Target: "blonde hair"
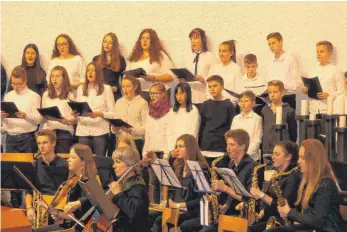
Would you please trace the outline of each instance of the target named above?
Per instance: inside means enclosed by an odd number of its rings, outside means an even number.
[[[331,178],[336,183],[336,179],[331,168],[331,166],[328,160],[328,156],[325,148],[323,144],[319,140],[313,139],[307,139],[302,142],[301,145],[305,150],[304,152],[305,166],[305,173],[304,173],[299,187],[297,200],[294,205],[298,205],[301,203],[303,208],[307,208],[310,199],[312,195],[316,190],[319,185],[320,181],[325,178]]]
[[[137,150],[129,146],[130,147],[125,147],[119,148],[114,151],[112,155],[112,158],[114,161],[118,159],[125,163],[128,167],[130,167],[134,165],[140,161],[140,156]]]
[[[279,87],[280,91],[283,91],[281,92],[285,91],[284,85],[282,81],[278,80],[272,80],[268,82],[268,87],[273,86]]]
[[[127,133],[123,133],[122,135],[118,137],[117,142],[117,149],[119,144],[121,142],[122,142],[126,143],[128,146],[133,148],[133,149],[137,150],[133,137],[129,134]]]

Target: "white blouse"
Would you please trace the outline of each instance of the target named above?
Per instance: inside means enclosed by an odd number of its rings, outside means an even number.
[[[46,80],[47,78],[47,83],[49,83],[50,75],[51,75],[51,71],[56,65],[62,66],[65,68],[69,76],[70,83],[73,84],[80,82],[84,82],[85,78],[85,76],[86,66],[82,57],[78,55],[77,55],[70,59],[60,59],[57,57],[51,60],[48,68],[47,75]]]
[[[168,113],[160,118],[154,118],[149,115],[147,115],[145,130],[145,141],[143,151],[143,155],[150,151],[163,151],[166,155],[175,147],[172,147],[172,123],[171,121],[172,117],[171,112],[171,109]]]
[[[48,91],[45,91],[42,97],[42,108],[57,106],[63,117],[69,120],[73,118],[72,114],[72,110],[68,104],[67,102],[71,101],[69,99],[74,100],[74,95],[70,92],[68,99],[62,99],[58,98],[51,99],[48,95]],[[47,121],[42,128],[47,129],[55,130],[57,129],[69,131],[72,135],[73,133],[73,126],[71,125],[66,125],[54,120],[47,120]]]
[[[237,93],[240,91],[237,88],[236,82],[240,81],[242,76],[242,72],[240,66],[235,63],[232,61],[227,65],[225,66],[221,63],[213,65],[210,70],[208,75],[209,77],[213,75],[218,75],[222,77],[224,81],[224,88]],[[222,93],[224,95],[223,96],[229,99],[233,102],[234,105],[237,104],[238,99],[227,93],[224,89]],[[210,98],[211,97],[208,91],[208,98]]]
[[[77,94],[76,101],[81,102],[87,102],[94,113],[95,111],[103,112],[105,118],[112,119],[114,115],[114,111],[115,103],[112,90],[110,86],[104,84],[104,90],[101,95],[97,96],[97,91],[93,88],[88,87],[88,96],[83,96],[83,86],[79,86],[77,90]],[[100,117],[95,118],[79,116],[78,121],[76,132],[76,136],[96,136],[103,135],[109,132],[109,124],[107,121]]]
[[[134,139],[144,139],[145,131],[146,120],[148,113],[148,103],[139,95],[130,101],[123,97],[118,100],[115,105],[115,111],[114,118],[118,118],[121,119],[129,124],[133,126],[133,128],[131,128],[131,135],[132,135]],[[118,137],[119,136],[121,135],[122,131],[120,131],[116,133]]]
[[[147,74],[152,75],[157,75],[170,74],[172,77],[173,75],[170,69],[173,67],[172,63],[168,56],[163,52],[161,52],[163,59],[161,60],[161,64],[154,62],[150,63],[150,59],[148,58],[140,61],[134,62],[130,62],[127,66],[127,70],[132,70],[138,68],[143,68],[146,72]],[[149,91],[150,88],[153,83],[151,81],[147,81],[142,78],[138,78],[141,84],[141,87],[142,91],[150,92]],[[169,82],[163,83],[165,85],[167,90],[172,87],[173,81]]]
[[[208,51],[200,53],[199,58],[197,65],[197,75],[201,75],[205,80],[210,76],[208,76],[211,66],[217,63],[217,61],[216,56],[212,53]],[[202,84],[201,82],[197,81],[188,82],[188,83],[191,87],[192,93],[192,101],[194,104],[203,103],[206,99],[206,84]],[[194,74],[195,72],[195,63],[193,63],[197,53],[191,52],[189,54],[185,56],[182,60],[182,67],[187,68],[190,72]]]

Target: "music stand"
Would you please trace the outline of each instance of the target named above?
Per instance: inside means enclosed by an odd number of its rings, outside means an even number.
[[[215,167],[214,170],[218,171],[217,172],[230,187],[232,187],[236,194],[244,196],[251,198],[254,198],[247,190],[242,184],[238,178],[233,170],[228,168],[219,168]]]
[[[95,156],[94,159],[98,172],[98,174],[100,178],[101,184],[104,189],[108,189],[109,184],[117,180],[113,167],[113,163],[114,164],[112,157]]]
[[[95,212],[92,216],[93,224],[97,223],[101,214],[105,215],[106,217],[110,222],[111,223],[117,214],[119,210],[112,202],[101,187],[95,177],[91,178],[90,177],[86,183],[79,181],[79,184],[83,191],[86,195],[89,200],[95,208]]]
[[[27,178],[28,179],[32,182],[35,180],[36,174],[33,166],[32,163],[28,162],[3,161],[1,161],[1,162],[1,189],[10,189],[27,190],[31,190],[31,188],[19,175],[15,174],[14,167],[15,166],[21,170]]]
[[[198,162],[196,161],[189,161],[188,159],[187,163],[188,167],[191,171],[193,177],[195,181],[195,184],[197,188],[194,188],[194,191],[199,192],[201,192],[205,194],[207,193],[211,193],[216,194],[217,192],[212,190],[209,185]],[[203,226],[209,226],[210,224],[208,220],[209,211],[208,210],[208,204],[206,204],[205,200],[203,197],[203,202],[200,206],[200,210],[201,214],[200,219],[200,224]]]

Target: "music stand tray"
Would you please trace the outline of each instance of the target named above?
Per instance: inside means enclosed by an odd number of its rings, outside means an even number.
[[[2,161],[1,162],[1,189],[13,189],[28,190],[32,190],[30,186],[18,175],[16,174],[14,170],[14,166],[15,166],[21,170],[27,178],[28,179],[32,182],[32,184],[35,179],[36,174],[33,166],[32,163],[28,162],[3,161]]]

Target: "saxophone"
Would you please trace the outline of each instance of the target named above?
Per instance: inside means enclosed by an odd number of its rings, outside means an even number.
[[[296,172],[299,171],[299,166],[295,167],[289,171],[284,173],[279,172],[273,175],[273,176],[271,179],[272,186],[271,186],[274,190],[275,193],[278,200],[278,203],[281,207],[285,205],[285,200],[283,196],[277,179],[280,177],[288,175],[292,173],[292,172]],[[277,221],[275,216],[271,216],[268,220],[266,224],[266,229],[271,229],[276,227],[277,226],[282,226],[282,224],[281,223]],[[284,225],[289,225],[290,223],[288,219],[284,219]]]
[[[218,196],[215,194],[206,194],[204,197],[207,202],[209,202],[209,220],[212,224],[216,224],[218,223],[219,215],[219,209]],[[217,180],[217,174],[214,168],[216,164],[217,163],[225,157],[223,156],[220,157],[212,161],[211,166],[210,173],[211,171],[211,183],[213,180]]]
[[[256,201],[254,198],[250,198],[248,202],[245,204],[241,206],[240,213],[241,211],[240,217],[245,218],[248,220],[248,225],[252,225],[257,219],[256,206]],[[253,169],[252,180],[252,185],[250,185],[254,188],[257,188],[258,186],[258,175],[257,171],[261,168],[265,167],[267,165],[265,164],[259,164]]]
[[[43,201],[42,200],[42,196],[38,194],[35,193],[35,190],[33,193],[33,208],[35,212],[35,216],[34,221],[32,227],[35,229],[41,228],[42,227],[48,225],[48,214],[45,215],[43,214],[45,209],[44,208],[39,202]]]

